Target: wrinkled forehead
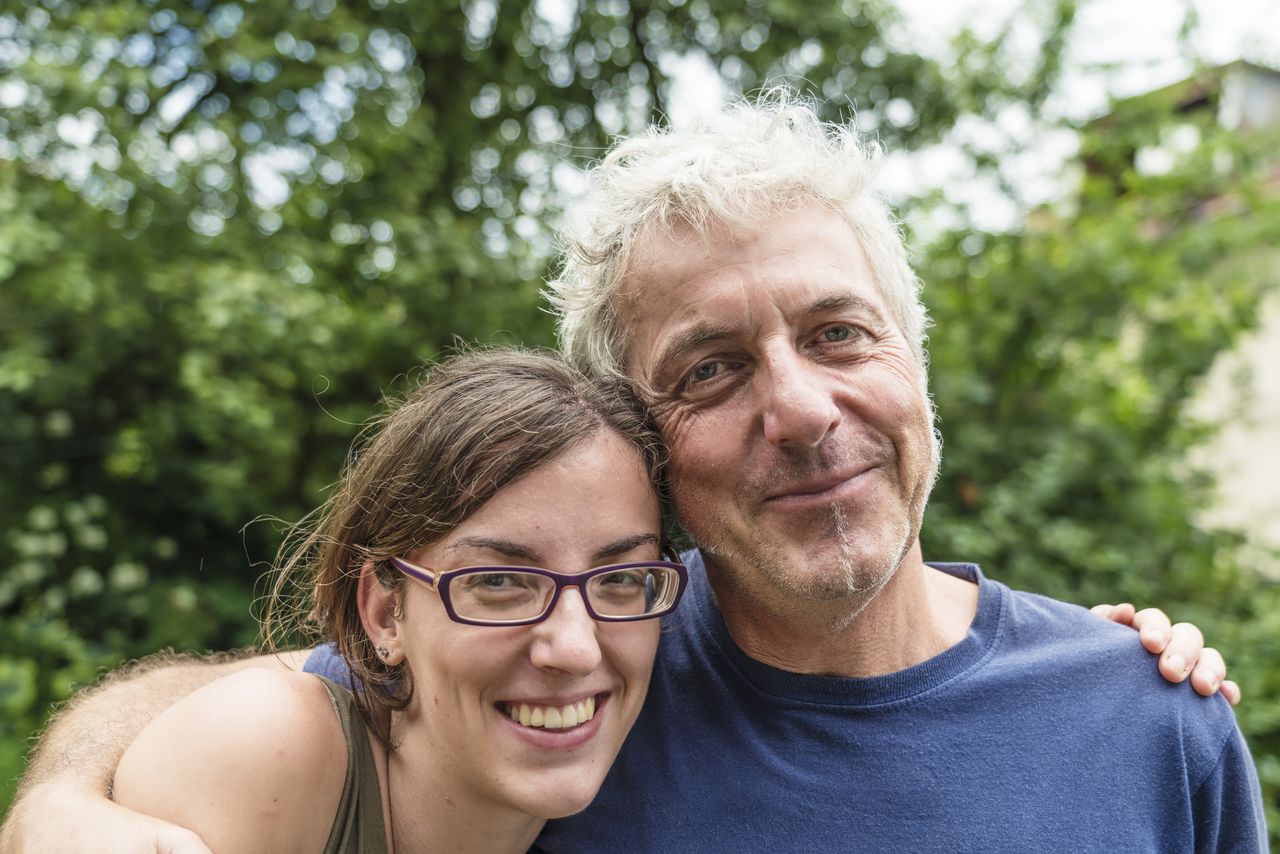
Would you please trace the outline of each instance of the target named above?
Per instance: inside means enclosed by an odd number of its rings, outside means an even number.
[[[767,211],[753,219],[734,223],[712,218],[696,224],[687,220],[649,224],[635,239],[613,300],[624,352],[631,350],[639,327],[660,314],[672,318],[672,311],[678,309],[679,319],[687,321],[700,314],[709,320],[729,320],[716,315],[725,309],[711,296],[728,281],[745,290],[765,288],[781,294],[825,288],[825,298],[846,287],[861,300],[882,306],[885,316],[890,313],[856,232],[847,217],[830,206],[812,199],[791,207]]]

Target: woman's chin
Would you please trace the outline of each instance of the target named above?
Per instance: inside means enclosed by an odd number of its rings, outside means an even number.
[[[594,785],[586,786],[580,785],[574,786],[572,791],[563,791],[547,794],[541,797],[529,798],[521,807],[530,814],[548,820],[564,818],[580,812],[588,807],[598,791],[601,781],[596,781]]]

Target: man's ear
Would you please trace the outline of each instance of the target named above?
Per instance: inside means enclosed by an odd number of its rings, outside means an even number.
[[[388,589],[378,580],[373,561],[365,561],[361,568],[356,590],[358,608],[363,628],[381,660],[389,666],[403,662],[403,653],[399,645],[398,633],[401,623],[399,619],[399,601],[396,593]]]

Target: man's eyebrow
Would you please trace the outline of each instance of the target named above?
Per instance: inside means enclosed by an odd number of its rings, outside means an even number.
[[[648,545],[660,545],[660,538],[655,533],[640,533],[616,541],[597,551],[594,556],[597,561],[628,553],[641,546]]]
[[[883,315],[880,309],[872,302],[860,296],[850,293],[843,293],[822,298],[811,304],[805,311],[805,315],[811,315],[842,311],[852,311],[868,315],[875,320],[883,322]]]
[[[469,536],[456,541],[448,546],[448,550],[454,550],[464,548],[476,548],[490,550],[509,557],[531,561],[535,561],[539,558],[536,552],[521,544],[509,540],[480,536]]]
[[[700,348],[709,343],[732,339],[733,335],[729,327],[722,325],[698,325],[682,332],[667,344],[660,352],[655,364],[659,372],[682,359],[689,352]]]

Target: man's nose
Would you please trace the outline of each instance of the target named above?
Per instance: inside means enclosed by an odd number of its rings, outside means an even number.
[[[540,668],[555,670],[577,676],[590,674],[601,663],[601,652],[596,634],[598,625],[587,611],[580,591],[573,587],[565,587],[551,614],[543,621],[534,626],[534,639],[530,653],[534,665]]]
[[[841,423],[842,413],[834,398],[831,378],[817,365],[796,350],[780,348],[778,352],[769,353],[762,366],[764,370],[757,375],[763,386],[760,390],[764,433],[767,440],[776,446],[815,447]]]

